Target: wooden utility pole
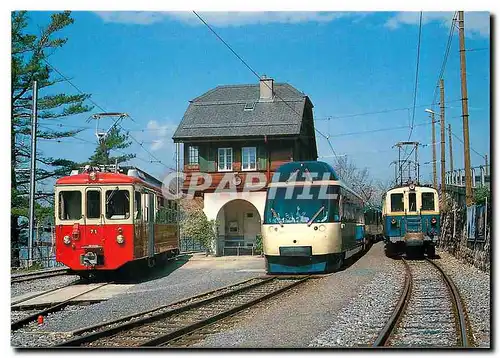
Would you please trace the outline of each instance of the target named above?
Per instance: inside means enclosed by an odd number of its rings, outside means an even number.
[[[451,124],[448,124],[449,136],[449,144],[450,162],[450,170],[452,173],[454,169],[453,164],[453,158],[452,141],[452,135]]]
[[[441,194],[444,204],[445,200],[445,194],[446,190],[445,179],[445,124],[444,89],[444,80],[440,78],[440,115],[441,137],[441,144],[440,148],[441,156]]]
[[[465,180],[466,192],[466,205],[470,207],[473,203],[472,184],[470,156],[469,130],[468,117],[468,100],[467,91],[466,68],[464,24],[464,11],[458,11],[459,44],[460,50],[460,64],[462,103],[463,129],[464,143]]]
[[[37,133],[37,110],[38,88],[37,81],[33,81],[32,100],[32,113],[31,146],[30,184],[29,199],[29,226],[28,249],[28,267],[32,266],[33,256],[34,230],[35,217],[35,213],[36,169],[36,155]]]
[[[438,189],[437,178],[437,171],[436,144],[435,121],[435,113],[431,111],[432,127],[432,145],[433,165],[433,185],[436,190]]]

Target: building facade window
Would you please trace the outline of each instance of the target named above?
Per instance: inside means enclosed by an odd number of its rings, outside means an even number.
[[[199,164],[199,147],[197,146],[189,146],[188,151],[188,155],[189,165]]]
[[[233,152],[232,148],[219,148],[218,151],[218,171],[232,171],[233,169]]]
[[[243,171],[247,170],[256,170],[256,147],[243,147],[242,150],[242,169]]]

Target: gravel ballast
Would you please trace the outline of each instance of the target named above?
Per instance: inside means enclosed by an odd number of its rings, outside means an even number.
[[[214,325],[211,334],[193,342],[192,348],[321,348],[366,347],[372,344],[379,330],[386,322],[400,295],[404,282],[404,267],[401,261],[388,258],[384,255],[383,243],[377,243],[368,252],[342,271],[311,280],[282,294],[239,313]],[[138,283],[106,301],[88,306],[72,306],[46,317],[43,325],[31,324],[11,334],[11,344],[20,347],[47,347],[69,338],[69,332],[96,324],[110,321],[124,316],[175,302],[188,297],[264,274],[264,259],[259,257],[225,257],[217,258],[195,255],[188,260],[182,259],[171,263],[157,278]],[[474,342],[477,347],[490,347],[490,275],[464,263],[442,251],[435,260],[453,280],[463,299],[474,334]],[[59,276],[50,280],[59,280]]]
[[[471,265],[465,263],[457,259],[449,253],[442,251],[438,251],[439,258],[434,260],[450,277],[459,291],[466,307],[468,318],[472,328],[475,347],[490,348],[490,315],[491,311],[490,302],[490,276],[489,272],[484,272]]]
[[[62,275],[60,276],[55,276],[47,278],[37,279],[16,283],[11,284],[11,298],[31,292],[44,291],[48,290],[62,287],[72,283],[78,281],[79,276],[71,275]]]
[[[377,243],[368,252],[349,267],[342,271],[310,281],[241,313],[227,322],[225,330],[211,335],[190,347],[197,348],[294,348],[347,346],[347,341],[353,342],[351,346],[356,344],[356,340],[359,336],[358,327],[352,324],[362,323],[367,319],[380,320],[373,312],[378,307],[355,303],[365,294],[376,296],[382,301],[396,291],[383,285],[397,286],[402,279],[398,279],[399,263],[384,256],[383,243]],[[345,320],[350,315],[353,320]]]
[[[11,334],[11,344],[16,346],[45,347],[61,341],[66,337],[68,332],[120,318],[131,314],[169,304],[185,298],[264,274],[264,259],[260,257],[222,258],[206,258],[195,254],[189,261],[182,259],[169,263],[164,272],[158,272],[159,278],[153,279],[137,284],[126,291],[112,297],[108,300],[89,306],[81,306],[76,309],[68,308],[61,312],[57,312],[46,318],[44,324],[39,327],[36,323],[26,326],[30,329],[22,329]],[[45,336],[49,337],[46,342],[40,338],[33,340],[34,336]]]

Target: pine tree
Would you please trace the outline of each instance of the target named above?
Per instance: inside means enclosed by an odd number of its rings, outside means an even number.
[[[60,121],[72,115],[88,112],[93,108],[83,103],[91,96],[87,94],[68,94],[64,93],[54,94],[54,90],[46,91],[52,86],[66,79],[54,76],[52,67],[47,63],[47,57],[67,42],[67,38],[57,37],[57,33],[74,22],[69,11],[52,14],[50,23],[37,34],[28,33],[28,17],[25,11],[11,13],[12,30],[11,35],[11,165],[11,237],[13,265],[17,266],[19,262],[18,242],[19,236],[18,217],[28,212],[26,196],[29,192],[29,170],[30,152],[29,145],[31,137],[32,81],[37,80],[39,90],[38,101],[38,110],[39,128],[37,132],[38,139],[44,139],[48,140],[73,137],[79,130],[63,130],[59,131],[48,129],[43,124],[52,121]],[[67,159],[47,157],[39,152],[37,158],[36,182],[65,175],[76,164]],[[46,197],[50,193],[40,193],[39,195]]]

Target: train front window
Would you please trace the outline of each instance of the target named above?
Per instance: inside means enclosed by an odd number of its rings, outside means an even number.
[[[276,188],[275,197],[267,200],[264,221],[267,224],[279,224],[308,223],[311,219],[315,223],[330,222],[339,220],[338,209],[338,196],[335,200],[320,197],[320,186],[313,186],[309,188],[297,186],[287,194],[287,188]],[[327,194],[333,194],[338,191],[338,187],[328,187]],[[309,189],[310,196],[306,194]]]
[[[59,194],[59,218],[62,220],[77,220],[81,219],[82,215],[82,195],[80,191],[61,191]]]
[[[422,193],[422,206],[421,210],[430,210],[434,211],[435,209],[434,197],[434,193]]]
[[[396,194],[391,194],[391,211],[394,212],[403,212],[404,210],[404,206],[403,195],[402,193],[398,193]]]
[[[100,218],[101,212],[101,192],[98,190],[88,190],[86,193],[86,212],[87,218]]]
[[[128,219],[130,216],[130,199],[128,190],[121,190],[117,189],[107,190],[106,193],[106,219]]]

